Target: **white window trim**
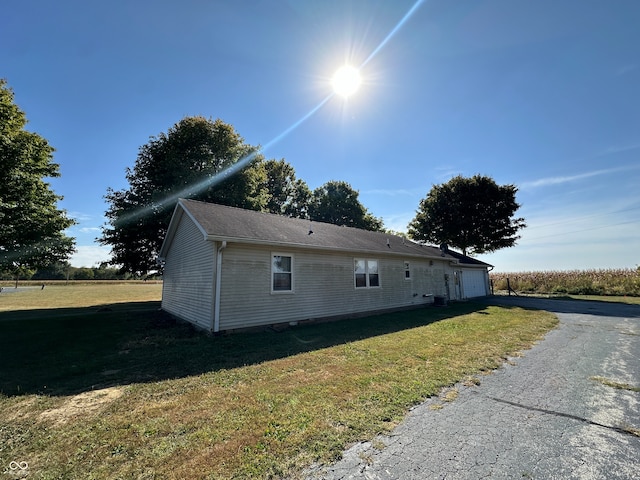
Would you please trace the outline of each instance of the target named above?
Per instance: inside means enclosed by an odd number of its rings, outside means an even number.
[[[291,294],[295,293],[295,278],[294,271],[295,261],[294,254],[290,253],[282,252],[271,252],[269,259],[270,263],[270,293],[278,295],[283,294]],[[274,290],[274,273],[283,273],[281,272],[274,272],[273,265],[273,256],[291,257],[291,290]]]
[[[411,263],[408,261],[404,261],[403,265],[404,267],[404,278],[407,282],[408,281],[412,280],[411,269]],[[409,274],[407,277],[406,272],[409,272]]]
[[[381,288],[382,282],[381,283],[380,262],[378,259],[372,258],[364,258],[360,257],[358,258],[354,258],[353,264],[354,266],[354,271],[353,275],[354,287],[357,290],[361,290],[374,289]],[[365,262],[365,278],[366,286],[357,286],[356,278],[355,265],[357,261],[361,261]],[[370,281],[369,264],[370,260],[376,262],[378,267],[378,285],[374,286],[370,286]]]

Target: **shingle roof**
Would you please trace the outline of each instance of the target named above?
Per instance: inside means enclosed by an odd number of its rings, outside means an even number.
[[[204,234],[211,240],[225,240],[230,242],[251,243],[279,246],[291,246],[365,253],[376,253],[437,258],[460,259],[449,252],[445,254],[437,247],[418,244],[400,236],[380,232],[376,232],[295,218],[191,200],[181,199],[176,209],[182,208],[198,224]],[[167,237],[173,234],[170,226]],[[161,256],[164,252],[166,245],[162,246]]]
[[[454,251],[448,250],[448,254],[457,259],[460,264],[478,266],[488,267],[492,267],[492,265],[481,261],[477,259],[470,257]]]

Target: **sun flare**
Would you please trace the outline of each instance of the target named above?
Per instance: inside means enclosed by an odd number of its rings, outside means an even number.
[[[354,67],[346,65],[336,71],[332,78],[331,83],[335,93],[346,98],[355,93],[359,88],[362,82],[359,70]]]

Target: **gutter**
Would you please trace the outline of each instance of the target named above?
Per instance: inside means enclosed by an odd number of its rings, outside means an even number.
[[[222,252],[227,246],[227,241],[222,241],[221,246],[217,249],[216,268],[216,275],[214,309],[214,319],[213,332],[215,333],[219,332],[220,326],[220,307],[221,285],[222,261]]]

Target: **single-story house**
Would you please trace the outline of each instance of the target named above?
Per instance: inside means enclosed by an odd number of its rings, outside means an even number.
[[[409,308],[433,303],[435,298],[454,300],[489,294],[488,265],[448,250],[416,243],[402,237],[381,232],[375,232],[190,200],[181,199],[177,204],[159,255],[159,260],[164,263],[162,309],[207,331],[214,332],[281,323],[355,316],[371,313]]]

